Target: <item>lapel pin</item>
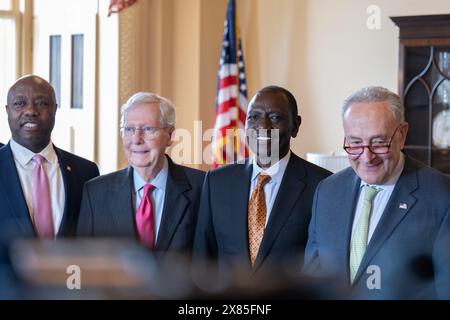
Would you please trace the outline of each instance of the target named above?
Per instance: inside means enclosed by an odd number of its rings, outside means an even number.
[[[70,166],[66,166],[67,171],[71,172],[71,170],[72,170]]]
[[[402,209],[406,210],[408,208],[406,203],[400,203],[399,206],[400,209]]]

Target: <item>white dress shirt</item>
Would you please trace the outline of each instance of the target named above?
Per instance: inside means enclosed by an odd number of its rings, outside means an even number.
[[[269,182],[265,184],[264,189],[265,198],[267,211],[266,218],[266,227],[270,216],[272,208],[274,203],[280,186],[288,163],[289,161],[291,152],[289,150],[288,154],[281,159],[276,163],[266,170],[259,167],[255,158],[252,158],[252,164],[253,168],[252,172],[250,189],[250,193],[249,201],[253,192],[256,187],[259,174],[263,173],[269,175],[271,178]]]
[[[158,237],[160,225],[162,217],[163,210],[165,197],[166,187],[168,175],[168,161],[165,156],[163,167],[156,177],[150,181],[145,181],[139,174],[136,170],[133,170],[134,189],[136,196],[136,212],[140,204],[143,196],[144,186],[146,184],[152,184],[155,188],[151,194],[151,200],[153,208],[154,215],[155,237],[155,244]]]
[[[49,181],[53,221],[55,233],[57,233],[61,224],[65,207],[65,191],[63,178],[58,159],[52,143],[51,141],[39,154],[45,159],[43,162],[43,167]],[[22,189],[31,218],[34,224],[34,214],[32,194],[33,186],[33,177],[34,165],[33,156],[36,154],[11,139],[10,144],[15,163],[19,177]]]
[[[399,178],[403,169],[405,160],[403,154],[402,155],[398,165],[394,171],[393,177],[383,185],[379,185],[369,184],[361,180],[359,192],[359,196],[354,217],[352,228],[352,236],[355,231],[357,223],[361,215],[362,208],[364,199],[364,195],[363,188],[366,185],[373,186],[380,190],[376,195],[373,200],[372,207],[372,211],[370,217],[367,243],[369,243],[374,232],[381,218],[392,193],[394,189],[395,185]],[[389,214],[388,212],[385,214]]]

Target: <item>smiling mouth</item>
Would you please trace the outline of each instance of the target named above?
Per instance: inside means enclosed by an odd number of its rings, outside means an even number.
[[[27,129],[34,129],[38,127],[38,125],[39,124],[35,123],[28,122],[24,124],[21,126]]]
[[[376,164],[366,164],[365,166],[366,170],[373,170],[379,168],[379,167],[381,164],[382,163],[378,163]]]

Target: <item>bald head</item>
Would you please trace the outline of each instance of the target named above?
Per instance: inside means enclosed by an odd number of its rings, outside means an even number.
[[[7,103],[9,106],[10,102],[10,101],[13,96],[15,89],[23,84],[34,84],[46,89],[50,92],[54,102],[56,105],[56,97],[54,89],[48,81],[38,76],[34,75],[26,75],[16,80],[16,81],[11,87],[8,92],[7,97]]]
[[[51,133],[54,127],[56,110],[56,99],[53,87],[43,78],[33,75],[27,75],[17,80],[8,91],[6,111],[8,115],[8,121],[13,140],[33,152],[38,153],[47,146],[50,142]]]

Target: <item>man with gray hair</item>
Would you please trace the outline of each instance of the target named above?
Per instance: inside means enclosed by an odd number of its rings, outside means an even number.
[[[450,299],[450,179],[443,174],[414,160],[403,153],[408,127],[404,119],[404,107],[399,96],[382,87],[367,87],[356,92],[346,99],[343,106],[342,116],[345,135],[343,147],[348,154],[351,167],[337,173],[322,181],[316,189],[305,257],[304,270],[307,274],[334,280],[336,285],[352,298],[371,299]]]
[[[204,172],[175,164],[164,152],[172,143],[172,135],[175,129],[175,111],[171,101],[152,93],[140,92],[133,95],[122,108],[121,126],[120,130],[123,141],[123,150],[129,164],[128,168],[99,177],[90,181],[85,185],[81,207],[77,235],[81,237],[117,237],[134,238],[150,250],[164,253],[170,251],[190,255],[195,228]]]

